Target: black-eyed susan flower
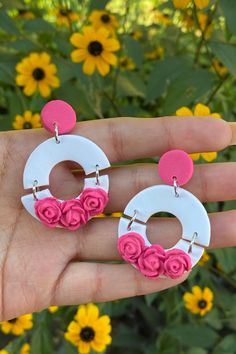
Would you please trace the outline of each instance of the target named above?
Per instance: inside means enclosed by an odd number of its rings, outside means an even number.
[[[228,71],[227,67],[225,67],[221,61],[216,58],[213,58],[212,63],[212,65],[216,72],[221,76],[223,76],[228,73]]]
[[[115,15],[112,14],[105,10],[94,10],[89,17],[89,20],[94,28],[97,29],[101,28],[102,27],[106,28],[110,33],[114,34],[119,24],[118,25],[118,21]]]
[[[156,12],[155,10],[154,17],[154,23],[165,25],[166,25],[166,26],[171,24],[172,23],[172,19],[170,15],[167,13],[165,13],[161,11],[157,10]]]
[[[106,315],[100,316],[98,307],[94,304],[80,305],[73,321],[69,325],[65,334],[65,339],[67,340],[77,347],[80,354],[88,354],[92,350],[99,352],[103,352],[110,343],[112,339],[110,334],[111,330],[110,317]]]
[[[202,289],[197,285],[196,285],[192,287],[192,292],[185,292],[183,296],[183,299],[185,303],[185,307],[194,314],[198,314],[201,316],[203,316],[212,309],[213,305],[213,293],[210,288],[206,287]]]
[[[173,3],[176,8],[180,9],[184,9],[189,6],[192,2],[192,0],[173,0]],[[193,0],[193,2],[198,9],[202,9],[208,7],[210,0]]]
[[[117,56],[113,52],[117,51],[120,47],[119,41],[115,38],[111,38],[108,31],[104,28],[100,28],[97,30],[90,26],[83,29],[83,34],[75,33],[71,36],[70,41],[77,49],[73,50],[71,54],[71,58],[73,62],[80,62],[84,61],[83,66],[83,72],[88,75],[92,75],[96,69],[97,69],[102,76],[104,76],[108,74],[110,70],[110,65],[117,65]]]
[[[20,353],[18,354],[30,354],[30,345],[27,343],[23,344],[23,345],[20,350]]]
[[[23,115],[16,115],[14,120],[12,124],[13,128],[18,130],[19,129],[26,129],[39,128],[41,127],[40,116],[38,113],[33,114],[31,111],[28,110],[24,112]]]
[[[135,64],[131,58],[125,55],[119,58],[119,65],[122,70],[134,70],[136,68]]]
[[[48,97],[51,93],[51,89],[59,87],[60,83],[59,78],[56,76],[57,68],[55,64],[51,63],[51,57],[45,52],[39,53],[33,52],[16,65],[16,69],[17,73],[16,80],[17,85],[24,87],[23,91],[26,96],[30,96],[39,91],[40,95],[44,97]]]
[[[202,12],[198,12],[197,15],[198,22],[199,24],[200,30],[197,30],[196,33],[197,36],[201,36],[203,32],[204,33],[204,37],[209,37],[211,34],[213,30],[213,26],[212,22],[209,18],[209,17],[206,13]]]
[[[143,38],[144,35],[142,31],[137,30],[132,32],[131,31],[130,35],[133,39],[137,40],[141,40],[139,39]]]
[[[50,306],[49,308],[48,306],[48,310],[50,313],[54,313],[58,311],[59,309],[59,307],[57,306]]]
[[[55,17],[57,25],[61,26],[70,27],[70,25],[74,22],[78,21],[80,17],[79,14],[65,6],[60,6],[56,8],[52,11],[52,12]]]
[[[0,327],[2,332],[6,334],[10,334],[11,333],[17,336],[22,335],[26,330],[30,330],[33,326],[33,318],[32,314],[28,314],[24,315],[8,321],[0,322]]]
[[[217,113],[211,113],[210,108],[204,104],[198,103],[195,107],[193,111],[193,112],[187,107],[182,107],[176,111],[176,115],[179,116],[207,116],[218,119],[222,117]],[[196,153],[190,154],[193,160],[198,160],[201,156],[206,162],[211,162],[217,158],[217,152],[205,152],[201,153]]]
[[[162,47],[157,47],[152,50],[145,53],[144,55],[146,59],[151,60],[159,59],[163,58],[164,54],[164,48]]]
[[[204,252],[202,256],[198,262],[197,264],[200,266],[204,266],[210,259],[210,257],[209,253],[207,253],[204,249]]]
[[[9,352],[7,350],[3,349],[1,351],[0,349],[0,354],[9,354]]]

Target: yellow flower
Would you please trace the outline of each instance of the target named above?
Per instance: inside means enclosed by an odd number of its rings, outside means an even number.
[[[53,13],[56,19],[56,23],[60,26],[63,26],[70,27],[71,23],[79,20],[79,14],[73,11],[65,6],[60,6],[53,11]]]
[[[27,343],[25,343],[22,347],[19,354],[30,354],[30,345]]]
[[[169,14],[165,13],[162,12],[157,10],[156,12],[155,10],[154,17],[154,23],[166,25],[170,25],[172,22],[172,20]]]
[[[198,262],[197,264],[200,266],[204,266],[204,264],[208,262],[210,260],[210,256],[204,249],[204,252],[202,256]]]
[[[40,116],[38,113],[33,114],[31,111],[28,110],[24,112],[23,115],[17,115],[16,114],[15,119],[12,124],[13,128],[18,130],[19,129],[24,129],[39,128],[41,127]]]
[[[3,349],[1,351],[0,349],[0,354],[9,354],[9,352],[7,350]]]
[[[77,347],[79,354],[88,354],[92,350],[98,352],[102,352],[106,349],[107,345],[111,344],[112,339],[110,335],[111,330],[110,317],[106,315],[99,316],[99,309],[96,305],[92,304],[79,306],[77,313],[73,321],[68,325],[67,331],[64,335],[66,340],[67,340]]]
[[[143,36],[143,32],[136,30],[138,31],[134,31],[130,33],[131,37],[136,40],[138,40],[142,38]]]
[[[117,20],[116,16],[115,16],[104,10],[94,10],[89,17],[89,21],[93,24],[91,25],[96,29],[98,29],[102,27],[106,28],[110,33],[114,34],[115,32],[115,30],[118,26],[119,25]]]
[[[185,292],[183,296],[183,299],[185,303],[185,307],[194,314],[198,314],[201,316],[203,316],[212,309],[213,303],[213,293],[210,288],[206,287],[202,289],[198,286],[196,285],[192,287],[192,292]]]
[[[213,58],[212,63],[212,65],[216,71],[220,76],[224,76],[227,72],[228,74],[228,70],[227,67],[224,66],[221,61],[216,58]]]
[[[49,312],[54,313],[58,311],[59,307],[57,306],[50,306],[48,309]]]
[[[33,12],[29,10],[25,9],[19,9],[18,11],[17,18],[30,19],[36,18],[35,17],[35,16]]]
[[[60,83],[59,78],[55,75],[57,71],[55,64],[51,63],[51,57],[46,52],[38,53],[33,52],[29,56],[24,58],[21,62],[16,65],[16,69],[17,73],[16,80],[17,85],[24,87],[23,91],[26,96],[30,96],[37,91],[44,97],[50,96],[51,92],[51,88],[55,88],[59,87]]]
[[[175,7],[180,9],[184,9],[189,6],[188,5],[192,3],[192,1],[190,0],[173,0],[173,3]],[[195,6],[199,9],[202,9],[208,7],[210,0],[194,0],[194,2]]]
[[[211,112],[208,106],[204,105],[205,104],[198,103],[195,107],[194,111],[192,112],[189,108],[185,107],[182,107],[176,111],[176,115],[179,116],[209,116],[215,118],[221,118],[221,116],[217,113],[211,113]],[[202,153],[198,153],[190,154],[193,160],[198,160],[201,156],[206,162],[211,162],[217,158],[217,152],[206,152]]]
[[[109,33],[105,28],[100,28],[97,30],[91,27],[85,27],[83,30],[83,34],[75,33],[71,36],[70,40],[73,45],[78,48],[71,52],[71,58],[73,62],[79,62],[84,61],[83,68],[83,72],[88,75],[92,75],[96,68],[103,77],[108,74],[110,70],[110,65],[117,65],[117,56],[112,52],[119,50],[120,46],[119,41],[114,38],[110,38]]]
[[[18,336],[23,334],[26,330],[30,330],[33,326],[33,321],[32,323],[33,318],[32,314],[28,314],[24,315],[8,321],[0,322],[0,327],[2,332],[6,334],[7,334],[11,333]]]
[[[209,17],[206,13],[202,12],[198,12],[197,15],[197,17],[199,25],[201,31],[196,30],[196,35],[201,36],[203,32],[205,36],[205,37],[209,37],[212,32],[213,28],[213,25],[211,19],[209,22]]]
[[[127,56],[123,56],[119,58],[119,63],[120,67],[124,70],[134,70],[136,68],[135,64],[132,59]]]
[[[151,51],[145,53],[145,55],[144,55],[146,59],[154,60],[155,59],[159,59],[163,58],[164,54],[164,48],[162,47],[157,47]]]

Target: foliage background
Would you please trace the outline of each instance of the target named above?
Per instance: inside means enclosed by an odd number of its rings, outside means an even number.
[[[193,30],[185,30],[181,11],[176,11],[171,1],[151,0],[113,0],[109,2],[105,0],[67,1],[68,6],[80,14],[80,20],[65,29],[55,24],[49,10],[59,3],[55,1],[31,1],[9,0],[0,2],[0,130],[10,130],[15,116],[28,109],[38,113],[47,100],[36,94],[28,99],[15,84],[15,65],[25,56],[33,51],[47,51],[58,68],[58,75],[61,81],[60,87],[52,92],[50,99],[58,98],[68,101],[76,109],[78,121],[120,116],[154,117],[164,115],[173,115],[178,108],[184,105],[192,108],[196,103],[201,102],[210,106],[212,112],[219,112],[226,121],[234,121],[236,117],[235,99],[236,87],[235,83],[236,71],[236,0],[211,0],[211,6],[205,10],[213,27],[211,34],[205,37],[199,29],[195,20]],[[210,259],[204,266],[194,268],[189,279],[178,287],[152,295],[123,300],[99,305],[102,312],[111,315],[113,329],[113,344],[107,349],[107,353],[151,354],[160,353],[213,354],[236,353],[236,293],[236,279],[235,248],[209,251]],[[106,7],[119,18],[118,37],[121,43],[120,56],[129,56],[135,65],[135,69],[128,70],[119,65],[104,78],[96,74],[91,77],[86,76],[83,72],[80,64],[71,63],[70,56],[72,48],[69,39],[72,32],[81,29],[87,22],[88,16],[93,9],[102,9]],[[34,314],[34,328],[25,335],[15,338],[1,334],[0,348],[10,343],[8,349],[13,353],[18,353],[21,344],[27,340],[31,343],[31,354],[65,353],[69,354],[76,353],[76,348],[63,340],[63,333],[74,315],[76,307],[61,308],[53,315],[46,310],[41,313]],[[202,287],[207,286],[214,291],[214,307],[205,317],[198,317],[185,309],[182,297],[185,291],[190,291],[192,286],[197,284]],[[235,201],[228,202],[210,203],[206,207],[209,212],[234,209]],[[231,148],[219,153],[217,161],[234,161],[236,154],[235,149]],[[212,67],[212,58],[217,58],[228,68],[228,74],[221,76]],[[145,54],[158,47],[164,48],[164,58],[147,59]],[[153,15],[156,10],[166,13],[171,20],[171,24],[167,25],[157,21]],[[28,9],[34,13],[34,19],[27,19],[17,16],[19,9]],[[140,30],[142,38],[134,39],[132,33]],[[197,8],[193,7],[193,19]]]

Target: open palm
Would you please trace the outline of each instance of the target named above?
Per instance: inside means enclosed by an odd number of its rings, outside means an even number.
[[[0,133],[0,182],[1,186],[0,213],[0,320],[7,320],[25,313],[37,311],[52,305],[62,305],[105,301],[159,291],[175,285],[187,278],[187,274],[177,280],[169,279],[152,280],[145,278],[129,264],[115,264],[110,262],[119,260],[116,245],[118,218],[95,218],[75,232],[62,229],[49,229],[28,214],[21,204],[20,197],[28,192],[23,190],[22,179],[23,170],[28,156],[36,146],[49,137],[47,132],[42,129]],[[216,151],[224,148],[233,143],[234,127],[221,120],[204,117],[168,117],[155,119],[118,118],[80,123],[76,128],[74,134],[80,134],[92,140],[102,148],[112,163],[160,155],[168,150],[176,148],[182,149],[190,153],[197,152]],[[135,164],[112,167],[108,172],[110,179],[110,200],[105,211],[110,213],[123,210],[131,197],[144,188],[162,182],[158,176],[155,164]],[[185,186],[202,201],[218,201],[236,199],[236,191],[233,176],[236,172],[236,163],[201,165],[196,166],[193,179]],[[83,173],[71,173],[72,164],[62,163],[50,175],[50,189],[55,196],[65,199],[77,195],[83,184]],[[236,225],[235,210],[211,215],[212,233],[211,247],[223,247],[236,245]],[[150,240],[161,244],[165,247],[171,247],[181,235],[181,227],[175,219],[163,219],[151,220],[148,230]]]

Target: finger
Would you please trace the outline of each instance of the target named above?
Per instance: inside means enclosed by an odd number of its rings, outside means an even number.
[[[108,213],[122,211],[133,196],[145,188],[163,183],[160,177],[159,177],[156,164],[136,164],[128,167],[127,165],[113,168],[108,171],[110,184],[109,195],[109,202],[105,211]],[[189,183],[184,186],[184,188],[190,191],[199,199],[203,202],[211,202],[231,200],[236,199],[235,179],[231,177],[236,175],[236,163],[216,163],[211,165],[204,164],[195,166],[194,173],[192,178]],[[82,181],[80,173],[75,173],[76,178],[72,181],[72,179],[68,179],[64,184],[64,197],[68,197],[69,194],[76,195],[78,188],[78,184],[82,190]],[[54,190],[57,195],[59,192],[59,186],[57,186],[58,190]],[[56,186],[56,183],[52,185]]]
[[[221,119],[213,119],[209,117],[161,117],[159,118],[116,118],[101,120],[95,120],[78,123],[73,133],[81,135],[90,139],[99,145],[104,151],[112,162],[134,159],[159,155],[168,150],[176,148],[182,149],[188,152],[217,151],[226,147],[231,143],[232,137],[232,130],[230,125],[225,121]],[[29,154],[37,145],[51,135],[43,129],[37,129],[18,132],[13,131],[1,134],[2,140],[4,136],[10,150],[21,159],[25,160]]]
[[[50,302],[54,305],[67,305],[92,302],[102,302],[115,300],[123,298],[147,294],[160,291],[177,285],[184,281],[188,276],[190,272],[186,273],[178,279],[162,278],[155,279],[155,280],[146,278],[130,265],[122,264],[112,264],[78,263],[74,262],[74,263],[69,264],[64,273],[62,274],[55,290],[54,296]]]
[[[74,258],[85,261],[91,260],[104,261],[115,261],[121,259],[117,250],[117,239],[119,218],[105,218],[101,219],[97,218],[90,221],[90,223],[83,229],[83,233],[75,240],[74,251]],[[209,214],[211,226],[211,239],[209,248],[217,248],[232,247],[236,246],[236,210]],[[148,221],[147,228],[147,234],[151,243],[156,243],[161,245],[165,248],[169,248],[175,245],[182,235],[182,228],[180,222],[175,218],[153,218]]]

